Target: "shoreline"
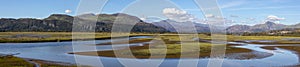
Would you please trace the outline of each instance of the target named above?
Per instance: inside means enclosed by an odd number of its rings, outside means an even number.
[[[42,60],[38,59],[26,58],[21,58],[23,59],[30,63],[34,64],[35,66],[35,67],[39,67],[50,66],[63,67],[77,67],[76,64],[62,62],[54,61]],[[17,57],[20,58],[22,57]],[[40,65],[38,66],[35,65]]]
[[[148,43],[147,45],[141,46],[132,46],[128,49],[111,50],[103,51],[95,51],[85,52],[81,52],[67,53],[69,54],[73,54],[89,56],[97,56],[108,57],[117,58],[117,57],[114,52],[121,53],[118,57],[121,58],[133,58],[129,56],[131,55],[123,54],[125,50],[125,54],[126,52],[126,51],[130,50],[134,52],[140,50],[144,50],[144,49],[148,50],[149,48]],[[150,58],[151,54],[147,54],[146,52],[146,54],[142,52],[143,53],[135,53],[132,55],[136,58],[140,59],[155,59],[164,58],[171,59],[178,58],[182,58],[181,56],[181,55],[180,51],[178,54],[177,52],[173,53],[169,52],[171,53],[166,53],[166,55],[162,55],[158,54],[156,56],[156,54],[154,55]],[[247,59],[245,58],[230,57],[230,54],[247,53],[250,53],[254,51],[252,50],[242,48],[228,47],[227,46],[226,52],[226,56],[231,59]],[[209,58],[209,57],[211,53],[211,51],[207,49],[204,47],[203,46],[201,53],[200,51],[198,56],[195,56],[195,54],[193,54],[198,52],[185,52],[183,53],[187,56],[186,57],[182,57],[185,58]],[[168,49],[167,51],[172,51],[172,49]],[[256,55],[256,57],[261,57],[260,55]],[[234,46],[232,45],[231,45],[229,46]]]
[[[92,40],[104,40],[118,38],[125,38],[128,36],[123,36],[119,37],[109,37],[95,38],[80,39],[74,39],[76,40],[71,39],[59,40],[38,40],[24,41],[1,41],[0,39],[0,43],[37,43],[52,42],[65,42],[72,41],[81,40],[85,41]],[[132,35],[128,37],[144,36],[150,36],[148,35]]]
[[[5,62],[2,64],[0,64],[0,66],[5,66],[5,67],[9,66],[7,67],[12,66],[20,66],[24,67],[22,66],[29,67],[50,67],[48,66],[53,67],[51,66],[58,67],[77,67],[77,65],[72,63],[61,62],[55,61],[42,60],[38,59],[27,58],[19,57],[7,54],[0,54],[0,62]],[[11,62],[9,63],[4,63],[6,62]],[[85,66],[84,64],[83,66]]]

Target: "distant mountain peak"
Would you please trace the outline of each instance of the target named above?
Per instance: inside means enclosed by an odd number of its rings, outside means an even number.
[[[72,17],[70,15],[62,14],[52,14],[48,17],[59,16],[67,16]]]
[[[162,20],[159,22],[153,22],[152,24],[156,25],[157,26],[162,27],[172,32],[176,32],[179,31],[175,29],[182,28],[181,31],[182,32],[187,33],[191,33],[191,31],[195,31],[194,30],[190,28],[195,28],[198,33],[205,33],[210,32],[210,30],[209,25],[205,24],[198,23],[194,22],[178,22],[173,20],[167,19],[166,20]],[[193,23],[193,25],[189,25],[192,23]]]
[[[85,14],[77,15],[79,16],[83,16],[81,17],[88,16],[96,16],[96,14],[92,13],[86,13]]]
[[[70,22],[74,20],[73,19],[74,17],[69,15],[61,14],[53,14],[48,17],[43,20],[58,20]]]
[[[126,16],[132,16],[124,13],[116,13],[111,15],[116,16],[121,16],[119,15]]]
[[[235,25],[231,26],[226,29],[227,31],[232,33],[247,32],[263,32],[273,30],[277,30],[282,29],[287,27],[287,25],[282,24],[278,24],[271,21],[267,21],[263,24],[257,24],[253,26],[243,25]]]
[[[267,21],[266,23],[265,21],[265,24],[270,25],[275,25],[277,24],[271,21]]]

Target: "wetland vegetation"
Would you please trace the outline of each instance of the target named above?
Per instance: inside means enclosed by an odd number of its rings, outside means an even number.
[[[88,40],[93,39],[100,40],[107,40],[111,39],[125,38],[125,40],[106,41],[99,43],[94,44],[96,45],[82,44],[84,45],[101,47],[104,46],[122,45],[131,44],[138,44],[136,45],[132,45],[127,48],[123,47],[119,49],[109,50],[90,51],[76,52],[66,52],[71,55],[94,56],[106,57],[115,58],[115,57],[122,58],[128,58],[151,59],[156,59],[165,58],[169,59],[184,58],[194,58],[192,59],[198,58],[203,59],[210,58],[212,45],[216,48],[221,47],[226,47],[225,55],[224,59],[245,60],[257,59],[272,58],[276,58],[276,56],[281,54],[276,53],[272,53],[272,51],[284,52],[285,50],[299,56],[300,51],[298,50],[300,42],[300,37],[284,36],[247,36],[227,35],[227,43],[217,45],[213,45],[211,42],[212,39],[210,35],[204,34],[198,34],[197,37],[189,37],[189,35],[183,34],[165,33],[167,34],[155,34],[137,33],[133,33],[128,36],[130,37],[127,42],[125,36],[115,37],[111,37],[111,33],[86,33],[78,32],[74,34],[83,35],[91,34],[96,36],[87,37],[83,37],[83,40]],[[4,43],[41,42],[41,43],[46,42],[51,42],[72,41],[72,33],[68,32],[1,32],[0,41]],[[0,59],[1,62],[6,62],[1,65],[11,66],[16,65],[25,66],[34,66],[33,62],[40,64],[42,67],[55,66],[53,67],[68,66],[72,67],[75,65],[65,63],[65,65],[60,63],[40,60],[31,60],[15,57],[11,57],[13,58]],[[138,37],[140,36],[147,36],[145,37]],[[291,66],[298,66],[296,64]],[[182,40],[186,38],[188,40]],[[183,45],[186,46],[183,49]],[[188,51],[182,51],[186,49]],[[131,57],[131,53],[133,56],[135,57]],[[115,55],[118,54],[118,56]],[[184,55],[184,57],[181,56]]]

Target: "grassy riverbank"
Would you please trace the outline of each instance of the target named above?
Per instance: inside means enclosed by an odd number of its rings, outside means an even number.
[[[95,56],[116,57],[116,54],[120,55],[117,57],[127,58],[132,58],[131,53],[137,58],[144,59],[148,58],[152,56],[151,58],[180,58],[182,54],[188,56],[185,58],[196,58],[190,56],[195,56],[196,53],[200,55],[196,57],[205,58],[210,57],[212,48],[212,44],[210,43],[211,37],[207,35],[201,34],[198,35],[200,39],[194,39],[196,38],[190,35],[174,35],[164,34],[160,35],[153,35],[154,38],[143,38],[130,40],[127,42],[122,41],[114,42],[116,44],[137,43],[151,42],[152,43],[145,44],[142,46],[132,46],[128,49],[113,50],[103,51],[83,52],[79,52],[73,53],[71,54],[88,55]],[[241,36],[227,35],[227,41],[234,41],[245,42],[249,40],[253,40],[255,41],[253,42],[249,42],[247,43],[260,44],[271,44],[269,43],[284,44],[288,43],[291,44],[300,44],[300,42],[299,41],[295,41],[285,40],[283,40],[289,38],[296,39],[300,39],[299,37],[278,36]],[[233,44],[224,44],[222,45],[215,46],[213,47],[218,48],[218,46],[223,47],[221,46],[226,47],[226,57],[230,57],[232,59],[242,59],[257,58],[261,58],[267,56],[271,56],[269,55],[261,55],[251,54],[252,50],[245,49],[232,47],[233,46],[237,46]],[[242,58],[236,57],[227,56],[227,54],[237,54],[239,53],[251,53],[243,56],[246,56]],[[98,45],[98,46],[105,45],[113,45],[109,42],[107,43],[103,43]],[[273,41],[275,42],[258,42],[262,40]],[[182,45],[188,46],[186,48],[182,48]],[[189,50],[187,51],[181,51],[183,50]]]
[[[46,61],[42,60],[30,59],[25,59],[17,57],[16,57],[10,56],[12,57],[1,57],[0,60],[0,67],[36,67],[38,65],[40,67],[77,67],[76,65],[72,64],[62,63],[58,62]]]
[[[105,51],[81,52],[71,53],[74,54],[84,55],[97,56],[114,57],[118,57],[115,55],[117,54],[120,56],[117,56],[123,58],[133,58],[129,55],[132,54],[129,52],[133,52],[132,53],[135,58],[146,59],[151,57],[152,58],[190,58],[205,58],[210,57],[211,49],[211,44],[209,43],[198,43],[200,44],[194,43],[189,43],[184,45],[186,45],[186,48],[182,48],[182,45],[178,44],[173,44],[157,45],[151,46],[147,45],[141,46],[133,46],[128,49],[113,50]],[[242,53],[251,52],[251,50],[239,48],[229,47],[227,47],[225,53],[227,54]],[[223,45],[219,45],[220,48],[221,47],[225,45]],[[181,55],[183,55],[186,57],[181,57]],[[219,47],[218,46],[214,46],[217,47]],[[197,54],[199,55],[194,55]],[[152,49],[149,49],[150,48]],[[184,51],[185,50],[187,51]],[[114,53],[115,52],[117,53]]]
[[[28,42],[30,43],[35,42],[53,42],[68,41],[72,41],[72,36],[72,32],[0,32],[0,43],[15,43]],[[226,35],[226,36],[227,41],[234,41],[253,40],[273,40],[278,41],[277,44],[279,43],[288,44],[296,44],[300,43],[300,41],[294,41],[284,40],[285,39],[298,39],[300,40],[300,37],[282,36],[240,36],[230,35]],[[74,32],[73,34],[77,36],[74,36],[78,39],[95,39],[97,40],[114,38],[116,37],[111,37],[111,33],[107,33],[103,32],[99,33],[92,33],[78,32]],[[185,40],[182,36],[178,36],[178,34],[169,33],[167,34],[159,34],[141,33],[131,33],[129,36],[159,36],[163,37],[172,41],[176,41]],[[211,36],[203,34],[198,34],[198,37],[202,39],[203,40],[210,40],[212,39]],[[128,36],[126,33],[119,33],[121,34],[116,36]],[[188,34],[180,34],[183,35],[183,36]],[[225,35],[221,35],[221,36],[225,36]],[[197,37],[193,37],[191,38],[195,38]]]
[[[99,33],[94,33],[78,32],[46,32],[0,32],[0,43],[24,43],[29,42],[27,43],[40,42],[55,42],[68,41],[72,41],[72,34],[73,34],[77,36],[73,36],[77,39],[85,39],[83,40],[94,39],[99,40],[103,39],[118,38],[116,37],[111,37],[111,33],[107,33],[103,32]],[[146,35],[150,35],[149,34],[135,33],[133,34],[129,35],[131,36]]]
[[[152,58],[179,58],[183,55],[186,56],[181,58],[205,58],[210,57],[211,49],[212,47],[219,48],[226,47],[226,52],[224,53],[229,54],[240,53],[251,52],[252,50],[245,49],[239,48],[229,47],[233,45],[230,45],[226,46],[226,44],[222,44],[213,46],[212,45],[209,41],[205,42],[199,42],[196,40],[192,40],[195,38],[188,36],[190,35],[184,35],[180,36],[174,35],[161,35],[159,36],[154,36],[152,39],[148,38],[144,38],[129,40],[129,43],[143,43],[146,41],[150,42],[151,43],[146,43],[141,46],[132,46],[128,49],[113,50],[103,51],[82,52],[70,53],[73,54],[85,55],[98,56],[113,57],[130,58],[134,58],[132,57],[131,56],[131,52],[135,58],[146,59],[151,57]],[[118,41],[120,42],[115,42],[118,44],[125,44],[128,42]],[[110,43],[103,43],[100,45],[108,44],[112,44]],[[183,38],[188,40],[185,40],[181,41]],[[181,45],[184,45],[184,48],[182,48],[183,46]],[[118,54],[118,56],[115,55]]]
[[[15,57],[4,57],[6,58],[2,57],[4,58],[0,58],[0,67],[34,67],[34,64],[32,64],[23,59]]]

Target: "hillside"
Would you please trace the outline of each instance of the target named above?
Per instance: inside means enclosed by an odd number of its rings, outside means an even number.
[[[193,28],[195,28],[198,33],[206,33],[210,32],[210,30],[209,25],[205,24],[198,23],[192,22],[178,22],[171,20],[163,20],[159,22],[153,22],[152,24],[156,25],[157,26],[162,27],[172,32],[175,32],[180,29],[175,30],[177,29],[175,28],[180,28],[181,30],[185,30],[180,32],[188,31],[193,31],[192,27]],[[189,25],[192,23],[193,23],[193,25]]]
[[[5,32],[71,32],[73,24],[74,16],[72,16],[61,14],[52,14],[52,15],[44,19],[24,18],[18,19],[4,18],[0,19],[0,31]],[[129,20],[135,20],[139,22],[133,27],[134,28],[130,31],[135,32],[147,32],[151,33],[156,32],[168,32],[167,30],[161,27],[156,26],[152,24],[143,22],[143,21],[136,17],[125,14],[118,13],[116,14],[97,14],[99,15],[92,14],[88,14],[80,15],[79,18],[76,18],[83,24],[88,24],[89,20],[88,19],[93,16],[98,16],[98,22],[97,20],[95,31],[98,32],[111,32],[112,29],[111,29],[114,22],[117,17],[120,21],[117,22],[122,22],[125,24],[118,24],[121,26],[127,26],[132,22],[126,21]],[[91,27],[86,27],[89,28]]]
[[[241,33],[246,32],[251,33],[264,32],[274,30],[278,30],[287,28],[291,27],[290,28],[295,28],[291,26],[293,26],[294,25],[289,25],[279,24],[272,22],[268,21],[263,24],[257,24],[252,26],[246,25],[235,25],[231,26],[226,29],[228,31],[226,32],[233,33]]]

